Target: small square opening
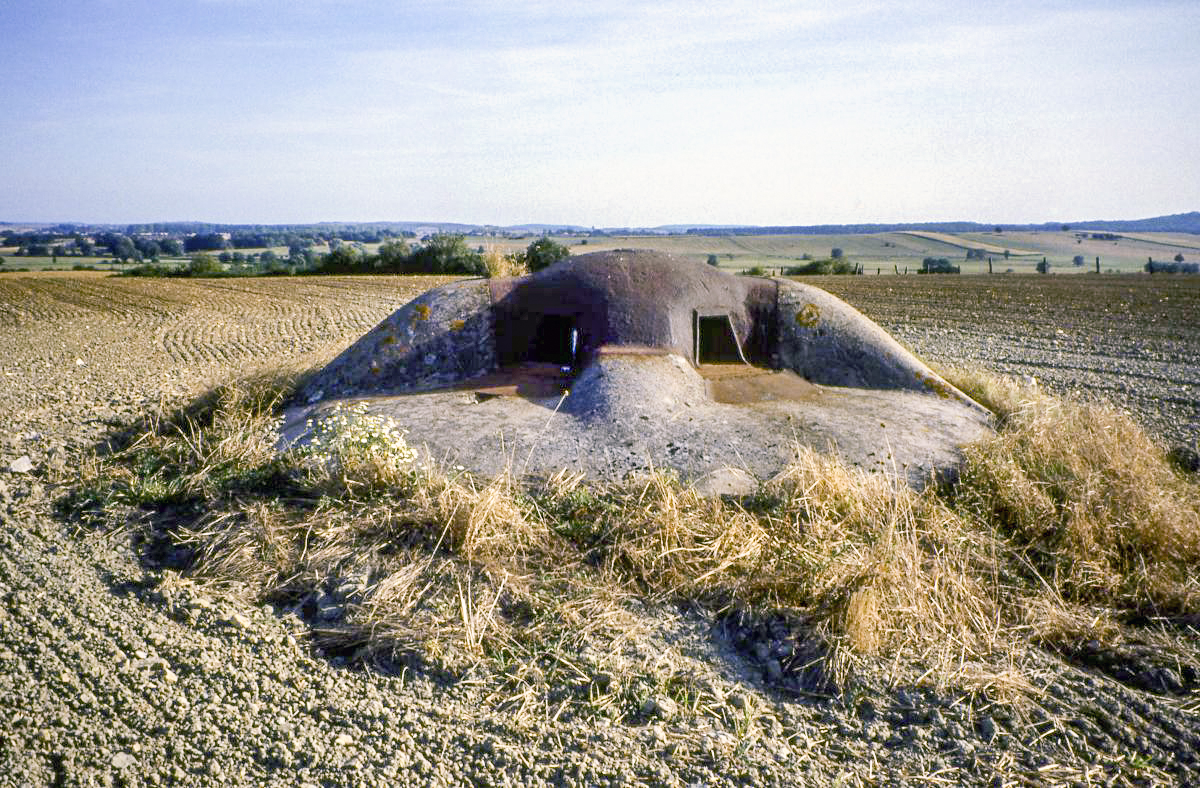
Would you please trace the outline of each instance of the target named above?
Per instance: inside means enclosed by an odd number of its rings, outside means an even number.
[[[543,315],[540,319],[529,348],[528,361],[553,364],[560,367],[577,367],[580,349],[579,332],[575,319],[571,316],[555,315]]]
[[[743,364],[747,363],[739,344],[728,314],[710,315],[697,314],[695,320],[696,365],[711,364],[729,364],[734,363]]]

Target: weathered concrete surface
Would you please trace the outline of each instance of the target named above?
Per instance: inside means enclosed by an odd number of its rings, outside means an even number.
[[[600,423],[622,418],[645,420],[670,418],[706,402],[709,398],[706,382],[684,358],[674,354],[627,354],[609,351],[603,354],[580,374],[571,387],[571,394],[563,402],[561,410],[576,417],[584,424]]]
[[[694,361],[694,312],[727,314],[740,343],[752,362],[766,364],[774,340],[773,321],[776,287],[774,280],[757,277],[736,277],[713,268],[657,252],[641,250],[618,250],[571,257],[532,276],[494,281],[492,286],[498,353],[502,362],[520,361],[542,316],[549,315],[572,319],[580,330],[581,354],[587,363],[599,348],[631,346],[657,348]]]
[[[428,292],[390,316],[340,356],[306,386],[284,429],[284,444],[304,439],[304,423],[348,399],[368,399],[368,413],[392,419],[433,456],[484,473],[548,474],[567,467],[609,479],[651,467],[668,467],[717,490],[772,476],[789,463],[798,444],[839,454],[851,464],[900,476],[916,486],[959,463],[959,448],[987,432],[990,414],[944,381],[865,316],[823,290],[784,280],[734,276],[659,253],[626,250],[573,257],[533,276],[509,280],[460,282]],[[736,356],[759,364],[704,365],[697,371],[700,317],[728,318],[725,336],[736,337]],[[561,343],[563,332],[571,331],[573,355],[564,367],[544,357],[545,325],[557,332],[548,341]],[[742,474],[719,474],[732,466]]]
[[[772,366],[791,370],[810,381],[826,385],[865,388],[893,388],[929,392],[944,398],[953,398],[968,405],[976,404],[935,373],[876,324],[840,299],[819,288],[791,281],[780,281],[777,297],[777,315],[778,337]]]
[[[480,279],[453,283],[428,291],[392,314],[337,357],[301,392],[301,399],[307,402],[366,395],[380,396],[436,388],[481,375],[496,366],[488,282]]]
[[[489,476],[508,470],[520,476],[543,476],[567,467],[595,478],[617,478],[652,467],[673,468],[688,480],[701,480],[727,467],[737,468],[756,479],[770,479],[792,459],[797,444],[838,454],[853,466],[897,476],[920,488],[932,473],[954,469],[960,460],[958,447],[987,433],[987,415],[953,400],[909,390],[876,390],[815,386],[802,401],[778,397],[742,406],[716,402],[707,393],[707,382],[678,355],[602,355],[579,379],[569,395],[561,398],[479,397],[472,391],[457,390],[368,399],[367,414],[389,418],[409,432],[409,443],[424,447],[430,456]],[[335,404],[326,402],[291,411],[283,432],[285,441],[303,440],[306,418],[319,418]]]

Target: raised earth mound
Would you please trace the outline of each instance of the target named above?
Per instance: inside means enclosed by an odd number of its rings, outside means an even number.
[[[462,281],[431,290],[399,309],[341,354],[303,388],[282,429],[284,444],[305,443],[330,415],[390,420],[433,457],[488,475],[504,472],[538,476],[569,468],[594,478],[615,478],[652,467],[673,469],[715,492],[744,492],[784,468],[800,445],[838,454],[852,465],[900,476],[917,486],[959,464],[959,448],[989,430],[990,413],[937,375],[864,315],[823,290],[787,280],[735,276],[657,252],[624,250],[576,256],[526,278]]]

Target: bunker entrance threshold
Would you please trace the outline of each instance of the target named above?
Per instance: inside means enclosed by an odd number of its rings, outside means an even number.
[[[520,397],[530,399],[543,399],[561,396],[572,384],[575,375],[563,371],[563,366],[552,363],[527,361],[504,366],[494,371],[449,387],[452,390],[472,392],[481,400],[497,397]]]
[[[695,309],[693,313],[693,359],[698,373],[705,379],[709,393],[714,401],[726,404],[742,405],[775,400],[811,401],[819,397],[819,389],[810,382],[788,370],[775,370],[753,365],[747,358],[739,340],[729,313],[722,309]]]
[[[533,329],[519,352],[515,353],[492,372],[462,382],[451,388],[474,392],[479,400],[500,396],[513,396],[534,399],[543,399],[561,396],[569,387],[587,361],[584,356],[582,336],[575,316],[564,314],[543,314],[537,316]]]

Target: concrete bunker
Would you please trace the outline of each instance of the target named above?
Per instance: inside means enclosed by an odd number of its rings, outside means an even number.
[[[605,353],[674,354],[698,368],[711,364],[743,364],[762,369],[789,371],[814,384],[875,389],[901,389],[932,393],[976,406],[857,310],[821,289],[790,280],[734,276],[706,266],[654,252],[628,250],[575,256],[531,276],[492,280],[465,280],[430,291],[401,308],[340,355],[304,390],[307,400],[392,395],[470,384],[473,379],[528,368],[548,367],[575,377]]]
[[[557,460],[603,477],[645,465],[676,467],[686,476],[697,476],[730,462],[741,462],[759,479],[786,463],[790,440],[833,450],[865,464],[896,455],[884,447],[902,446],[912,462],[902,462],[909,477],[957,462],[957,448],[986,430],[990,414],[937,375],[865,316],[824,290],[789,280],[731,275],[705,265],[650,251],[622,250],[575,256],[528,277],[462,281],[431,290],[392,314],[328,365],[303,389],[296,417],[310,418],[337,401],[366,398],[376,412],[393,414],[413,440],[479,471],[499,470],[483,436],[464,447],[465,434],[497,437],[510,447],[520,434],[531,440],[560,440],[566,453],[537,452],[533,470],[553,471]],[[718,439],[731,449],[691,452],[687,445],[711,444],[714,425],[739,432]],[[564,432],[556,439],[546,429],[548,407],[560,414]],[[420,404],[438,399],[442,410],[423,419],[412,415]],[[893,426],[887,435],[865,435],[871,422]],[[290,417],[284,441],[304,439]],[[488,394],[487,409],[470,409]]]
[[[527,363],[563,363],[579,373],[602,352],[663,352],[676,354],[698,365],[709,359],[719,362],[770,364],[771,324],[775,307],[775,284],[769,280],[741,279],[659,254],[614,252],[572,258],[532,276],[492,281],[488,283],[498,368]]]

